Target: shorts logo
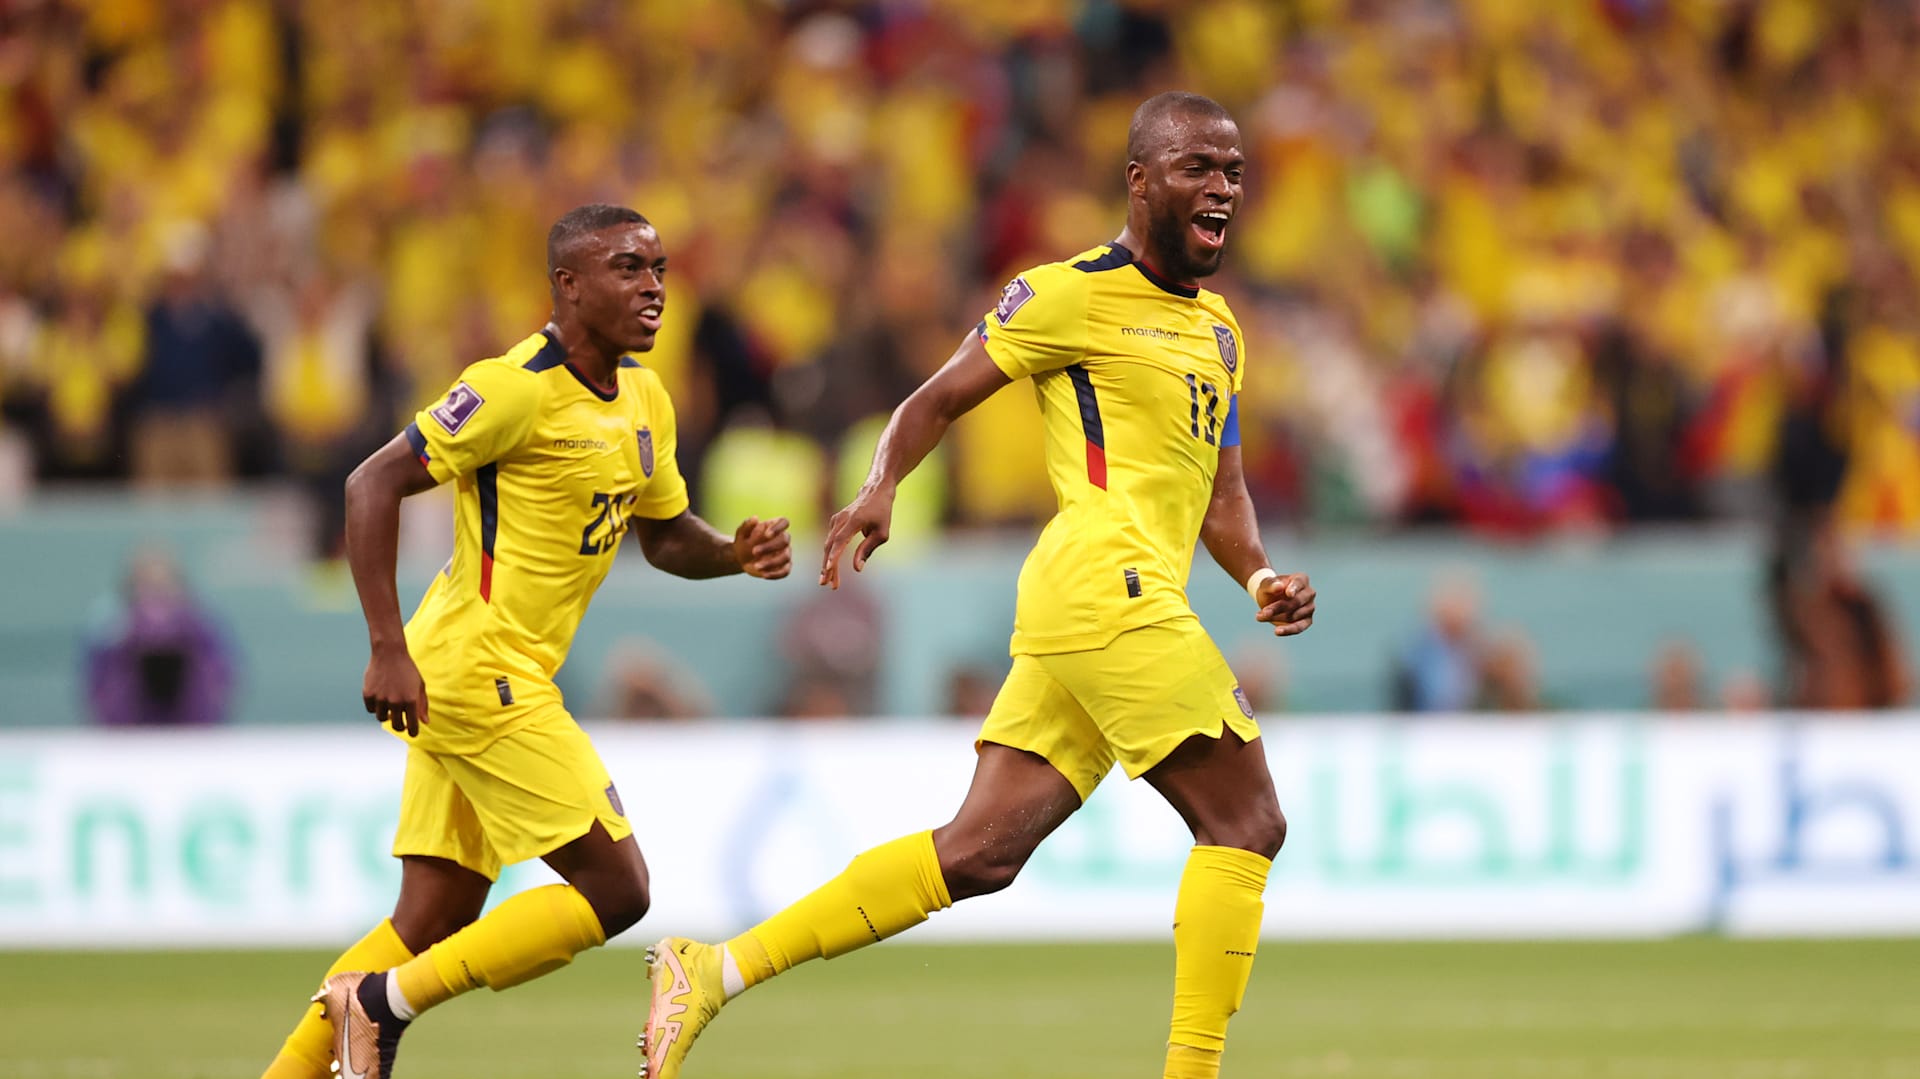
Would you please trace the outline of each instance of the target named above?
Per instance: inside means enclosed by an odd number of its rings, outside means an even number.
[[[465,382],[460,382],[448,391],[445,401],[429,411],[429,415],[450,434],[457,434],[484,403],[484,399]]]
[[[504,677],[497,677],[494,681],[497,694],[502,706],[511,706],[514,702],[514,698],[509,680]]]
[[[641,466],[644,476],[650,478],[654,472],[655,464],[654,444],[650,429],[643,428],[636,431]]]
[[[1236,685],[1233,691],[1233,695],[1240,709],[1245,716],[1250,719],[1255,718],[1255,711],[1248,697],[1242,688]]]
[[[624,818],[626,815],[620,798],[614,784],[610,782],[605,792],[611,806],[617,815]]]
[[[1233,332],[1229,327],[1216,324],[1213,328],[1219,350],[1227,371],[1231,374],[1235,371],[1238,362],[1237,345]]]
[[[1017,277],[1005,286],[995,311],[997,322],[1002,326],[1006,325],[1022,306],[1034,297],[1034,291],[1022,277]]]

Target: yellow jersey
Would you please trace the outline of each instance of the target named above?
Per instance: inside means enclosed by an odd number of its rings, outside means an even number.
[[[1118,244],[1106,244],[1068,261],[1035,267],[1008,283],[997,306],[976,327],[989,357],[1011,379],[1031,378],[1044,423],[1046,468],[1059,505],[1020,572],[1012,654],[1044,654],[1102,648],[1123,631],[1192,613],[1184,590],[1223,447],[1239,444],[1237,398],[1246,366],[1239,325],[1220,295],[1164,279]]]
[[[417,413],[405,436],[436,482],[456,481],[455,553],[428,589],[407,627],[408,648],[428,687],[430,727],[422,730],[442,749],[483,744],[513,728],[535,697],[559,701],[552,684],[591,598],[606,575],[632,515],[661,520],[677,516],[690,506],[686,486],[677,466],[675,413],[660,378],[630,357],[621,358],[613,387],[596,385],[566,361],[562,345],[544,330],[527,338],[503,355],[472,364],[438,403]]]

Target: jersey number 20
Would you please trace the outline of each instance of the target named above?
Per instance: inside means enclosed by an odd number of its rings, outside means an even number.
[[[617,495],[594,493],[591,504],[597,511],[583,530],[579,553],[583,555],[598,555],[616,550],[624,530],[626,509],[636,500],[633,494]],[[608,527],[604,534],[596,536],[604,522]]]
[[[1218,407],[1220,398],[1218,389],[1211,383],[1198,381],[1195,375],[1189,374],[1184,377],[1190,392],[1190,426],[1192,436],[1196,438],[1204,437],[1208,445],[1216,445],[1219,425]],[[1203,397],[1204,401],[1204,430],[1203,425]]]

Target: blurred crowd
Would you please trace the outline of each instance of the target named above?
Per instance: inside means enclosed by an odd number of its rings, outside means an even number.
[[[1238,114],[1251,162],[1248,203],[1221,279],[1251,338],[1243,424],[1254,496],[1271,522],[1460,522],[1513,535],[1624,522],[1763,517],[1795,491],[1860,527],[1920,529],[1920,6],[1900,0],[1398,0],[936,0],[888,4],[450,0],[13,0],[0,8],[0,441],[33,477],[198,485],[261,476],[302,477],[332,509],[340,476],[471,360],[499,352],[544,322],[543,230],[561,210],[588,200],[627,202],[655,220],[673,259],[668,328],[651,358],[680,403],[686,462],[710,516],[773,502],[804,530],[861,470],[875,420],[945,357],[1011,273],[1110,239],[1121,221],[1125,122],[1145,94],[1176,86],[1215,95]],[[1029,395],[1001,394],[965,425],[907,502],[928,526],[1030,521],[1050,508]],[[338,539],[331,514],[315,536],[322,553]]]

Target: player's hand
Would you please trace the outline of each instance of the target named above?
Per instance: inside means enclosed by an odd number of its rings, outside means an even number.
[[[1305,574],[1289,574],[1272,577],[1262,582],[1259,591],[1260,609],[1257,616],[1258,621],[1273,624],[1275,636],[1291,636],[1303,632],[1312,624],[1316,595]]]
[[[397,733],[404,731],[409,737],[417,737],[421,725],[428,722],[426,693],[423,679],[404,645],[377,647],[371,656],[363,683],[363,700],[366,710]]]
[[[765,521],[750,517],[741,523],[736,530],[733,544],[735,556],[743,572],[750,576],[763,579],[780,579],[787,576],[791,567],[791,538],[788,533],[789,521],[783,517]]]
[[[852,564],[854,572],[861,572],[873,552],[888,540],[894,493],[891,489],[863,487],[854,500],[831,518],[825,545],[825,555],[819,579],[820,584],[837,590],[840,578],[839,564],[846,547],[857,533],[864,539],[856,550]]]

